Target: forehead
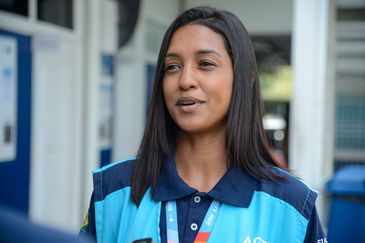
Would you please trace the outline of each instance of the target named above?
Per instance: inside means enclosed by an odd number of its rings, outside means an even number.
[[[226,53],[226,49],[223,37],[219,34],[208,27],[203,25],[197,24],[188,24],[177,29],[173,35],[168,48],[168,52],[177,52],[187,50],[194,51],[202,49],[209,49],[221,51]]]

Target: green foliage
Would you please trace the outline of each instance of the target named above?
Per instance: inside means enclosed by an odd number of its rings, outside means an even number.
[[[290,101],[292,94],[292,70],[290,66],[284,66],[279,68],[274,72],[263,72],[259,74],[261,89],[264,100],[271,101]]]

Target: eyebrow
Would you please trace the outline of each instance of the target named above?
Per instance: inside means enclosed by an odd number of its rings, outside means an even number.
[[[217,52],[214,50],[209,49],[205,49],[203,50],[199,50],[197,53],[197,55],[201,55],[212,54],[219,56],[220,57],[222,56]]]
[[[174,52],[170,52],[166,54],[165,58],[170,57],[178,57],[180,56],[176,53]]]
[[[212,54],[221,57],[221,55],[219,53],[214,50],[210,49],[204,49],[202,50],[198,50],[195,55],[197,56],[202,55]],[[172,57],[180,57],[180,55],[178,53],[174,52],[170,52],[166,54],[165,58]]]

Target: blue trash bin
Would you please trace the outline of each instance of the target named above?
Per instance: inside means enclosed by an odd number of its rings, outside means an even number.
[[[337,172],[333,177],[326,185],[327,191],[332,195],[328,226],[328,242],[335,243],[351,242],[352,243],[365,243],[365,166],[347,166]]]

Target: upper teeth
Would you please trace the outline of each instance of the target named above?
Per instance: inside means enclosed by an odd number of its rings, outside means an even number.
[[[179,104],[184,105],[191,105],[196,103],[193,101],[184,101]]]

